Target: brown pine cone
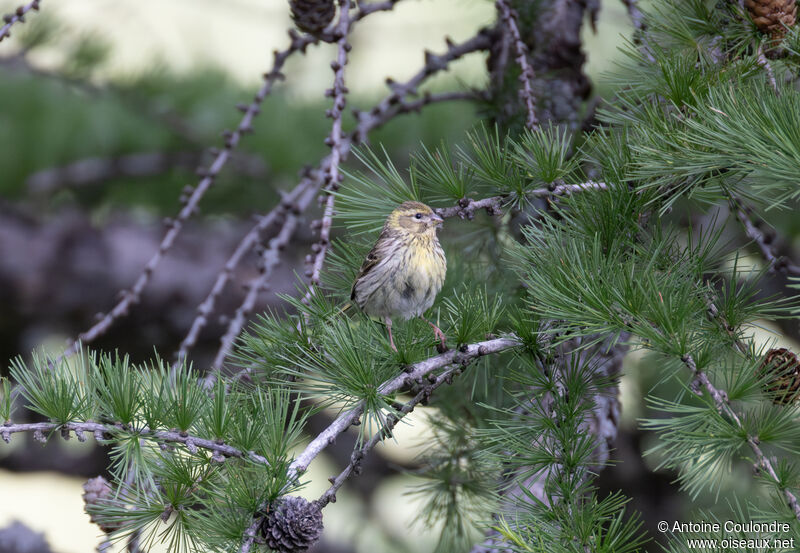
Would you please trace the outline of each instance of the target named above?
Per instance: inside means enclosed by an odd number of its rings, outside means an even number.
[[[102,476],[90,479],[82,486],[84,490],[83,498],[86,512],[89,513],[91,522],[96,523],[105,533],[110,533],[116,530],[120,527],[118,523],[110,523],[96,513],[96,509],[100,507],[112,498],[113,491],[108,481]]]
[[[332,22],[336,12],[335,0],[289,0],[292,17],[296,25],[299,29],[312,35],[317,36]]]
[[[311,503],[302,498],[293,496],[286,496],[273,505],[269,513],[262,522],[261,531],[269,548],[273,551],[279,553],[295,553],[304,552],[319,539],[323,528],[321,511],[315,501]]]
[[[769,34],[772,39],[777,40],[782,38],[786,33],[787,27],[791,27],[795,24],[797,8],[796,0],[745,0],[745,5],[749,13],[751,18],[760,31],[766,34]]]
[[[760,367],[758,376],[764,378],[764,390],[772,396],[773,402],[777,404],[788,404],[800,398],[800,361],[794,353],[784,348],[769,350],[765,356]]]

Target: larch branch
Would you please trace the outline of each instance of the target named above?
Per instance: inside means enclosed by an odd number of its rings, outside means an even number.
[[[233,149],[237,146],[243,135],[252,131],[252,122],[260,112],[260,106],[272,89],[276,81],[285,78],[281,71],[287,59],[296,52],[305,50],[307,46],[317,39],[310,37],[302,37],[290,31],[291,43],[285,50],[275,52],[273,65],[270,71],[264,74],[264,82],[249,105],[241,107],[243,115],[235,131],[231,132],[226,131],[224,145],[208,168],[203,170],[203,176],[197,185],[187,197],[184,205],[175,219],[171,221],[158,249],[148,262],[131,289],[123,292],[122,299],[93,326],[88,330],[80,334],[65,351],[62,355],[69,356],[77,352],[80,343],[90,343],[109,329],[116,319],[126,315],[132,305],[137,303],[153,272],[161,260],[173,245],[186,221],[197,211],[199,203],[231,156]]]
[[[519,78],[521,85],[519,93],[520,99],[524,102],[527,111],[526,128],[530,130],[537,130],[539,126],[535,110],[535,101],[533,89],[533,82],[535,77],[533,69],[527,57],[527,47],[520,35],[516,14],[506,0],[496,0],[495,4],[504,26],[511,37],[516,55],[516,59],[521,71]]]
[[[321,198],[324,203],[324,212],[319,227],[320,231],[319,238],[314,247],[315,251],[310,269],[310,285],[302,301],[307,304],[320,282],[320,275],[330,243],[330,234],[334,211],[335,197],[334,192],[338,191],[341,181],[340,164],[350,150],[344,146],[345,137],[342,126],[342,118],[346,103],[347,90],[344,79],[344,73],[348,58],[347,54],[351,48],[347,33],[350,4],[349,0],[340,1],[341,15],[338,28],[341,35],[337,43],[337,59],[331,64],[334,74],[333,86],[325,93],[333,98],[333,105],[326,115],[333,120],[331,130],[325,142],[331,149],[330,160],[324,172],[324,190]]]
[[[253,452],[245,452],[222,442],[197,437],[189,434],[176,431],[157,430],[146,427],[137,428],[133,427],[126,427],[120,424],[107,424],[87,421],[79,422],[55,423],[51,422],[25,423],[16,424],[10,423],[0,425],[0,436],[6,443],[10,442],[12,433],[32,432],[38,441],[46,440],[45,434],[55,431],[60,431],[62,436],[67,437],[70,432],[74,433],[80,441],[84,441],[86,433],[93,434],[98,441],[113,439],[114,435],[127,434],[166,443],[184,444],[190,452],[195,452],[198,448],[212,451],[217,460],[227,457],[248,459],[261,464],[269,465],[266,458]]]
[[[463,219],[472,219],[476,211],[485,209],[489,215],[500,214],[503,207],[511,197],[507,195],[500,195],[476,200],[469,198],[463,198],[458,201],[457,205],[445,208],[437,208],[435,212],[443,218],[459,217]],[[594,190],[604,190],[608,188],[607,184],[602,182],[588,181],[580,184],[562,184],[549,188],[535,189],[526,193],[526,197],[539,198],[552,197],[571,194],[575,192]]]
[[[431,395],[433,391],[443,384],[452,382],[453,377],[463,371],[464,365],[460,364],[451,367],[440,374],[428,377],[424,382],[420,391],[410,400],[404,404],[394,413],[388,414],[380,429],[362,446],[353,452],[349,463],[337,476],[330,479],[331,485],[316,502],[322,509],[329,503],[336,501],[336,493],[350,476],[357,473],[361,463],[366,454],[386,438],[391,437],[393,429],[403,417],[413,411],[417,405],[426,401]],[[418,379],[416,383],[422,383],[422,379]]]
[[[745,431],[745,427],[740,418],[730,404],[727,394],[712,383],[705,372],[698,368],[695,361],[691,355],[684,355],[681,359],[694,376],[693,389],[703,388],[707,390],[718,411],[730,418],[739,430]],[[748,445],[755,455],[755,460],[753,464],[755,468],[766,473],[777,486],[780,480],[770,460],[760,447],[758,437],[747,434],[746,439]],[[782,493],[786,501],[787,506],[792,510],[796,518],[800,521],[800,504],[797,497],[787,489],[783,489]]]
[[[33,0],[27,4],[19,6],[14,12],[3,16],[4,25],[0,29],[0,42],[2,42],[5,38],[10,37],[10,28],[16,23],[24,23],[26,14],[32,10],[37,12],[40,8],[40,0]]]
[[[410,366],[407,371],[383,383],[378,389],[379,393],[385,395],[398,391],[409,383],[416,381],[434,370],[455,364],[462,365],[482,356],[501,352],[511,349],[520,345],[519,339],[512,336],[485,341],[463,346],[457,350],[452,350],[416,363]],[[340,415],[324,430],[315,437],[304,450],[292,463],[289,468],[289,477],[294,478],[305,472],[312,460],[358,419],[364,411],[364,403],[360,402],[351,409]]]

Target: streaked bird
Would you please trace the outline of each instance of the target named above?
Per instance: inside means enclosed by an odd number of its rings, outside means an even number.
[[[425,204],[414,201],[407,201],[398,206],[388,217],[376,243],[366,257],[352,287],[351,298],[367,315],[382,318],[386,324],[392,349],[397,351],[392,334],[392,319],[399,317],[406,320],[415,317],[421,317],[433,328],[435,336],[444,347],[445,336],[437,326],[423,317],[423,313],[431,307],[444,282],[446,271],[446,258],[436,235],[444,220]]]

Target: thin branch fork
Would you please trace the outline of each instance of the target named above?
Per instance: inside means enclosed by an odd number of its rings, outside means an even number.
[[[307,189],[296,205],[294,210],[287,214],[280,232],[271,240],[261,256],[260,274],[249,282],[246,297],[237,310],[226,331],[220,340],[221,344],[212,364],[212,370],[206,378],[204,383],[207,388],[213,386],[219,370],[232,349],[234,343],[245,325],[248,316],[253,310],[259,293],[267,287],[273,270],[280,260],[280,254],[287,246],[297,227],[300,215],[310,204],[315,193],[315,189]]]
[[[99,442],[122,432],[128,432],[144,438],[167,443],[177,443],[185,445],[190,452],[195,452],[198,448],[212,451],[216,460],[221,462],[225,457],[242,458],[249,459],[258,463],[270,465],[266,458],[251,451],[245,452],[222,442],[196,437],[182,432],[153,430],[147,427],[139,428],[127,428],[120,424],[108,424],[88,422],[77,422],[57,423],[47,422],[12,424],[8,423],[0,426],[0,436],[6,443],[10,442],[12,433],[33,432],[36,439],[42,441],[46,440],[45,434],[59,430],[64,438],[68,440],[70,432],[74,432],[79,441],[85,441],[85,433],[92,433]]]
[[[385,395],[393,393],[403,388],[410,382],[416,381],[426,376],[431,371],[452,365],[463,365],[479,357],[502,352],[519,346],[520,342],[515,336],[509,336],[463,346],[457,350],[452,350],[416,363],[410,366],[407,371],[383,383],[378,389],[378,393]],[[365,406],[364,402],[360,402],[352,408],[339,416],[324,430],[317,435],[291,464],[288,471],[289,477],[294,478],[305,472],[313,459],[335,440],[336,436],[342,433],[361,417]]]
[[[310,189],[312,180],[305,179],[289,193],[287,193],[278,205],[265,215],[259,217],[257,222],[241,240],[218,275],[208,295],[198,307],[196,316],[187,334],[180,344],[176,357],[176,365],[187,357],[189,351],[196,343],[200,333],[207,323],[215,308],[216,301],[233,275],[234,271],[246,254],[258,243],[261,233],[270,228],[275,224],[282,220],[286,222],[287,214],[292,213],[295,217],[302,213],[298,200]]]
[[[457,350],[452,350],[411,365],[407,371],[385,382],[377,389],[380,394],[389,394],[399,390],[408,384],[420,380],[433,370],[454,365],[462,367],[478,357],[508,350],[521,345],[516,337],[505,337],[463,346]],[[317,436],[293,462],[288,469],[288,475],[291,480],[305,472],[312,460],[355,422],[359,419],[364,410],[365,402],[359,402],[350,410],[340,415],[322,432]],[[257,515],[243,534],[243,541],[238,553],[249,553],[256,539],[262,518]],[[443,377],[442,382],[447,380]]]
[[[366,455],[370,451],[385,439],[392,436],[392,431],[403,417],[413,411],[416,406],[426,401],[431,396],[432,392],[443,384],[452,382],[453,377],[461,373],[464,369],[465,363],[452,366],[438,375],[430,375],[420,391],[410,400],[404,404],[395,412],[387,415],[381,427],[364,445],[353,452],[349,463],[338,476],[329,478],[331,485],[317,501],[318,507],[323,508],[328,504],[336,501],[336,494],[347,479],[354,474],[358,474],[361,462]]]
[[[451,62],[473,52],[487,50],[491,44],[489,35],[481,31],[477,35],[459,44],[454,43],[447,38],[447,49],[443,54],[437,55],[425,50],[425,65],[407,81],[399,83],[390,78],[385,80],[392,92],[370,110],[355,112],[358,119],[357,128],[351,136],[349,142],[358,144],[366,141],[368,132],[388,121],[399,112],[404,112],[413,108],[398,107],[406,97],[417,95],[420,87],[427,79],[438,72],[446,70]]]
[[[16,23],[24,23],[25,19],[24,18],[27,13],[32,10],[37,12],[40,8],[40,0],[33,0],[27,4],[19,6],[14,13],[3,16],[4,25],[0,30],[0,42],[10,36],[10,28]]]
[[[699,369],[691,355],[684,355],[681,359],[694,376],[693,389],[705,388],[708,392],[719,412],[723,413],[731,419],[739,429],[744,430],[744,426],[740,418],[731,406],[727,394],[712,383],[705,372]],[[779,484],[780,480],[771,462],[760,447],[758,437],[747,434],[746,440],[755,456],[754,467],[767,473],[775,484]],[[796,518],[800,521],[800,504],[797,497],[787,489],[782,490],[787,506],[793,511]]]
[[[331,65],[334,72],[334,80],[332,88],[327,92],[333,99],[333,106],[326,114],[333,119],[331,131],[325,143],[331,147],[330,161],[324,173],[324,193],[322,197],[325,205],[323,216],[320,225],[320,235],[315,247],[316,251],[311,266],[310,285],[302,301],[308,303],[320,282],[320,276],[326,255],[330,245],[330,233],[334,211],[335,197],[333,193],[338,190],[342,179],[339,169],[342,161],[349,151],[343,144],[342,116],[346,105],[346,95],[348,91],[345,85],[344,74],[350,48],[347,33],[350,4],[350,0],[342,0],[340,4],[341,14],[339,25],[342,35],[337,44],[337,59]]]
[[[535,102],[533,90],[534,71],[527,58],[527,48],[521,37],[517,23],[516,14],[506,0],[496,0],[495,4],[504,26],[510,35],[513,43],[516,55],[515,59],[520,67],[521,73],[519,79],[522,86],[519,92],[519,96],[524,103],[527,111],[526,128],[530,130],[537,130],[539,126],[535,111]]]

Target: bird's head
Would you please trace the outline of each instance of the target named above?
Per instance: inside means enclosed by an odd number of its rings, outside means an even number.
[[[441,227],[443,219],[438,215],[428,206],[420,202],[412,201],[407,201],[398,206],[390,215],[387,222],[390,228],[411,233],[417,235],[422,235],[426,234],[431,235],[435,234],[437,228]]]

